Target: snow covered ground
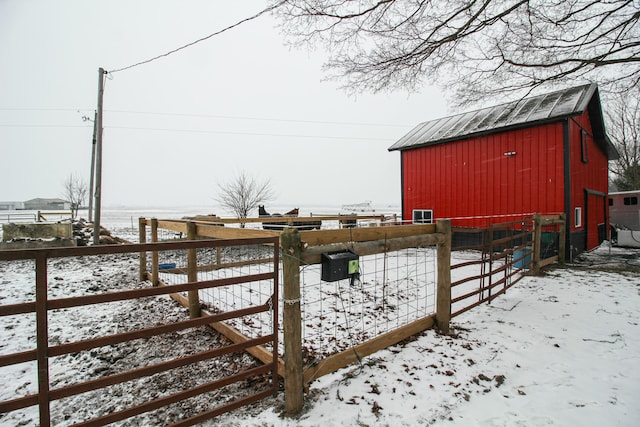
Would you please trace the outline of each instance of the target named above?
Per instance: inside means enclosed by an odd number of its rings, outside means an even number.
[[[363,359],[361,363],[321,378],[312,383],[303,414],[295,419],[283,417],[283,393],[254,406],[232,412],[206,424],[213,426],[333,426],[337,425],[406,426],[423,425],[446,426],[640,426],[640,305],[640,250],[603,247],[565,268],[551,268],[541,277],[527,277],[489,305],[482,305],[453,319],[453,334],[445,336],[430,330],[417,337]],[[50,265],[51,290],[56,296],[107,290],[136,277],[137,260],[124,257],[117,263],[94,264],[61,260]],[[92,313],[93,320],[71,313],[53,321],[56,340],[64,341],[86,333],[108,333],[111,329],[138,322],[135,314],[145,311],[152,322],[186,313],[167,298],[144,302],[144,311],[127,305]],[[113,395],[102,408],[98,396],[86,396],[54,411],[54,425],[68,425],[86,416],[130,403],[140,390],[135,385],[119,390],[120,402]],[[75,354],[65,359],[71,371],[53,371],[52,380],[62,385],[74,375],[86,376],[111,370],[125,356],[98,351],[92,360],[79,360]],[[1,399],[35,391],[35,373],[20,365],[10,369],[0,369]],[[0,303],[7,304],[30,298],[13,285],[34,278],[17,264],[0,264]],[[27,325],[0,323],[0,355],[27,348],[33,332]],[[205,408],[207,402],[197,401],[194,408],[175,408],[153,417],[147,417],[123,425],[156,425],[178,420],[183,416]],[[0,415],[0,426],[37,425],[37,408]],[[135,356],[133,366],[145,365],[144,354],[160,352],[168,343],[150,341],[142,348],[125,349],[127,355]],[[122,219],[122,227],[136,236],[134,217]],[[214,340],[211,333],[195,331],[205,344]],[[74,374],[81,361],[87,368]],[[162,387],[168,387],[172,380],[165,378]]]
[[[549,269],[543,277],[527,277],[490,305],[482,305],[454,319],[454,335],[445,336],[429,331],[412,340],[365,358],[362,363],[322,378],[312,384],[304,413],[297,419],[281,418],[279,406],[249,414],[238,411],[219,418],[212,425],[261,426],[350,426],[354,425],[405,426],[427,425],[444,426],[640,426],[640,316],[640,251],[615,248],[611,252],[605,245],[571,267]]]

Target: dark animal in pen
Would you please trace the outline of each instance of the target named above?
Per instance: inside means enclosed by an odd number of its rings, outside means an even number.
[[[268,213],[263,205],[259,205],[259,218],[284,218],[280,221],[270,221],[262,223],[263,229],[268,230],[282,230],[287,227],[296,228],[302,231],[306,231],[316,229],[320,229],[322,222],[320,221],[292,221],[285,218],[298,217],[299,209],[297,208],[291,210],[283,214],[276,213],[272,214]]]

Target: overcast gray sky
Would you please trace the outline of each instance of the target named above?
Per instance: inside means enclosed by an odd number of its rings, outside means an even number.
[[[170,56],[110,76],[106,83],[104,102],[103,206],[169,206],[214,204],[218,183],[244,170],[259,180],[270,179],[276,195],[274,206],[338,205],[372,200],[374,204],[400,203],[400,154],[386,149],[419,122],[447,115],[445,100],[436,88],[426,87],[419,93],[366,94],[353,97],[340,90],[337,82],[322,82],[324,51],[289,50],[271,17],[266,16]],[[83,116],[93,117],[97,99],[98,67],[115,70],[168,51],[226,27],[266,7],[262,1],[81,0],[0,0],[0,201],[22,201],[38,197],[61,197],[65,180],[72,172],[89,182],[92,124],[81,120]]]

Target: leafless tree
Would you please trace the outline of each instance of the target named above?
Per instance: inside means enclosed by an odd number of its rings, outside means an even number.
[[[220,192],[216,199],[222,206],[232,212],[239,218],[247,218],[251,210],[255,209],[259,205],[273,198],[274,194],[269,180],[258,182],[255,178],[248,176],[244,171],[235,176],[230,181],[218,184]]]
[[[86,182],[81,178],[74,174],[70,174],[64,183],[64,196],[71,206],[72,220],[75,220],[78,214],[79,209],[83,205],[88,194],[88,188]]]
[[[481,101],[488,97],[517,92],[525,94],[542,85],[548,86],[569,80],[596,81],[604,91],[623,91],[638,85],[640,77],[640,6],[637,0],[365,0],[357,1],[335,0],[272,0],[275,14],[290,44],[312,46],[325,45],[331,56],[325,65],[331,78],[342,80],[347,90],[376,92],[399,89],[414,90],[426,82],[456,89],[453,101],[458,104]]]
[[[617,97],[608,107],[608,122],[609,126],[608,133],[621,157],[616,161],[611,163],[610,170],[614,177],[613,181],[619,191],[640,190],[640,87]]]

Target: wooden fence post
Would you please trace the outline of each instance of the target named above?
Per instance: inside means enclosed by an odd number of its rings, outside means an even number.
[[[159,265],[158,252],[153,250],[152,255],[152,286],[159,286]],[[152,243],[158,243],[158,220],[155,218],[151,218],[151,233]]]
[[[541,215],[537,213],[533,215],[533,247],[531,271],[532,275],[540,275],[540,270],[541,243],[542,234]]]
[[[187,270],[188,282],[192,283],[198,281],[197,274],[197,249],[187,249]],[[201,316],[201,309],[199,295],[199,290],[189,290],[188,293],[189,308],[190,318],[196,318]],[[197,226],[195,222],[189,221],[187,224],[187,240],[196,240],[197,236]]]
[[[559,216],[561,220],[559,236],[558,255],[558,263],[563,266],[565,262],[566,240],[567,226],[566,215],[567,214],[563,213]]]
[[[436,220],[436,232],[442,234],[445,238],[437,244],[437,284],[436,307],[436,324],[439,330],[445,333],[449,333],[449,329],[451,316],[451,273],[450,269],[451,261],[451,247],[452,233],[450,220]]]
[[[146,252],[140,252],[139,257],[139,279],[142,281],[146,280],[147,278],[146,270],[147,256]],[[146,243],[146,219],[140,216],[139,221],[139,243],[143,244]]]
[[[288,415],[295,415],[301,412],[303,405],[303,381],[302,358],[300,273],[301,245],[300,235],[296,229],[287,228],[281,235],[281,239],[283,270],[283,319],[285,375],[284,379],[285,397],[285,409]]]

